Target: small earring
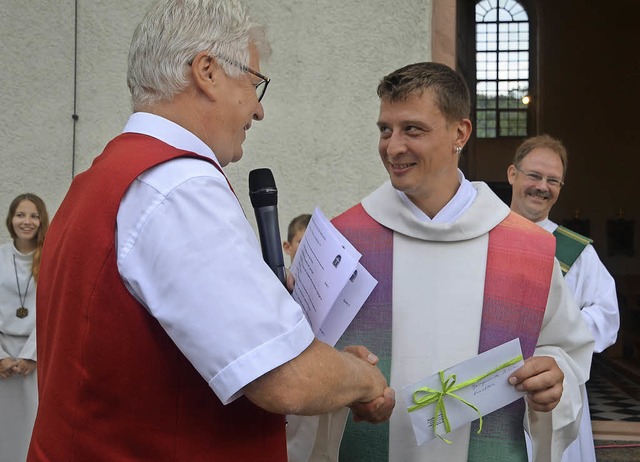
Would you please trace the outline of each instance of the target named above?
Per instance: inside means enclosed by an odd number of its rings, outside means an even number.
[[[456,146],[455,150],[456,154],[460,155],[462,151],[462,147],[458,146]]]

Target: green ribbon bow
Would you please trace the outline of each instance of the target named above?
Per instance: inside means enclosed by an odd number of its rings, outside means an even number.
[[[468,401],[453,393],[456,391],[478,382],[487,377],[509,366],[517,363],[524,358],[520,355],[500,365],[486,373],[458,384],[456,384],[456,375],[452,374],[445,379],[444,371],[439,371],[439,375],[441,384],[441,390],[433,389],[429,387],[422,387],[413,392],[413,397],[414,405],[408,408],[409,413],[436,402],[434,423],[433,426],[435,434],[442,440],[451,445],[450,441],[438,434],[437,427],[439,416],[442,415],[445,428],[445,433],[450,433],[451,427],[448,418],[444,401],[445,396],[449,396],[460,401],[475,410],[478,414],[480,420],[479,424],[478,435],[482,430],[482,415],[477,407]]]

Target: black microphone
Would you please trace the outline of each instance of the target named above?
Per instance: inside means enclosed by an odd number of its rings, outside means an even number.
[[[277,207],[277,190],[272,172],[267,168],[261,168],[250,171],[249,176],[249,192],[252,205],[254,208],[262,251],[263,258],[282,283],[286,286],[285,269],[280,237]]]

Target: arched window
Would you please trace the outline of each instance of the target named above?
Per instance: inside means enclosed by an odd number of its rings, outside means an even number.
[[[476,46],[476,133],[478,138],[514,137],[524,137],[529,135],[528,113],[530,80],[529,18],[523,6],[517,0],[480,0],[475,6]]]

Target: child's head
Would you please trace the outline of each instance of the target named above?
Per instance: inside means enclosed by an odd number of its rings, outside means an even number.
[[[289,255],[292,262],[302,238],[311,218],[311,214],[303,214],[294,218],[290,223],[288,227],[287,241],[283,242],[283,248],[285,253]]]

